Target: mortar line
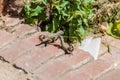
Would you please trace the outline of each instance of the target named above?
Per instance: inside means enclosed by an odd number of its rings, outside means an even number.
[[[17,60],[24,56],[30,54],[28,53],[34,49],[36,48],[33,46],[32,47],[20,53],[22,55],[17,56],[16,58],[11,61],[11,63],[13,63],[17,62]]]
[[[18,40],[19,39],[15,36],[16,37],[11,40],[2,44],[2,46],[0,46],[0,50],[1,49],[12,44]]]
[[[52,61],[56,60],[59,56],[60,57],[64,56],[64,54],[58,54],[60,55],[56,55],[51,57],[46,60],[43,61],[39,64],[38,65],[35,69],[31,70],[32,73],[34,73],[40,68],[46,64],[51,62]],[[59,53],[60,53],[60,52],[59,51]]]
[[[116,67],[114,64],[112,65],[107,69],[93,78],[96,80],[100,79],[100,77],[101,77],[114,70],[115,70],[115,66]],[[120,65],[120,63],[117,64]]]
[[[88,63],[92,61],[93,59],[94,58],[90,57],[81,62],[76,65],[78,66],[72,67],[71,67],[65,71],[61,73],[61,74],[57,76],[55,80],[59,80],[66,75],[71,72],[79,69],[84,66]]]

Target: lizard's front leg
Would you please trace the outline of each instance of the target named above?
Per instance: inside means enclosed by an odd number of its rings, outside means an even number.
[[[61,47],[65,52],[67,54],[72,54],[72,53],[74,49],[73,45],[71,44],[65,43],[63,37],[62,36],[58,37],[60,38],[61,46]]]

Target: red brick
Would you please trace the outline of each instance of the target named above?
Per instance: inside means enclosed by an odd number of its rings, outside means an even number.
[[[114,70],[106,74],[101,78],[98,80],[120,80],[120,69],[116,69],[118,70]]]
[[[76,71],[73,71],[69,73],[60,79],[61,80],[90,80],[90,76],[86,73],[82,73],[82,72],[78,70],[74,70]]]
[[[68,68],[68,64],[65,63],[60,61],[56,61],[52,62],[52,61],[48,63],[39,68],[35,73],[37,76],[43,80],[53,80],[61,73],[67,70]]]
[[[33,50],[28,54],[24,56],[17,60],[15,64],[18,66],[23,68],[27,70],[28,71],[32,71],[33,70],[40,64],[44,61],[48,59],[57,55],[58,55],[62,54],[60,50],[55,47],[51,45],[48,46],[42,49],[40,48],[36,48],[38,49]],[[66,62],[67,65],[69,61],[71,63],[69,64],[73,66],[76,65],[78,63],[82,62],[83,61],[90,56],[86,53],[79,50],[80,51],[75,52],[77,53],[73,55],[75,56],[70,55],[72,56],[66,55],[65,55],[59,59],[65,62],[64,63]],[[28,65],[25,65],[26,64]]]
[[[28,71],[32,71],[41,64],[43,64],[41,63],[49,59],[50,58],[55,56],[59,54],[59,49],[54,48],[54,46],[51,46],[51,48],[55,49],[54,52],[51,52],[51,49],[41,48],[39,47],[34,49],[30,51],[27,55],[23,56],[16,61],[15,65],[16,65],[23,68]]]
[[[105,55],[99,58],[101,59],[112,65],[117,64],[119,64],[120,62],[120,50],[114,47],[110,47],[110,49],[111,53],[105,53]]]
[[[19,40],[19,41],[12,43],[14,44],[9,45],[9,48],[4,51],[3,50],[0,54],[0,56],[3,56],[6,60],[11,61],[12,61],[17,57],[18,57],[24,53],[22,52],[26,52],[24,51],[32,47],[33,46],[35,45],[31,42],[26,40]]]
[[[0,55],[4,57],[4,58],[9,60],[12,61],[17,57],[23,54],[23,51],[24,53],[26,49],[27,50],[32,47],[35,46],[40,43],[39,39],[38,38],[39,33],[37,33],[33,35],[32,36],[27,38],[27,39],[18,40],[17,42],[14,42],[10,45],[9,45],[8,49],[2,51],[2,53]]]
[[[20,24],[19,26],[18,24],[16,31],[13,33],[16,35],[21,35],[26,33],[36,28],[31,26],[30,26],[27,24]]]
[[[44,80],[49,80],[47,79],[52,80],[54,79],[60,75],[64,72],[70,69],[74,68],[74,66],[75,66],[80,63],[81,63],[82,66],[82,62],[85,62],[83,61],[90,57],[88,53],[78,50],[77,50],[72,54],[74,55],[64,55],[58,58],[53,61],[49,62],[38,69],[36,73],[38,77],[39,75],[41,79],[42,78]]]
[[[1,45],[15,38],[13,35],[5,31],[0,30],[0,45]]]
[[[11,27],[16,25],[20,23],[21,20],[19,18],[7,17],[5,21],[6,26],[10,26]]]
[[[105,62],[106,61],[101,60],[97,59],[99,60],[93,61],[85,65],[79,69],[77,69],[81,72],[79,73],[85,73],[86,74],[91,78],[93,78],[100,74],[106,70],[110,67],[112,67],[110,65]],[[80,74],[79,76],[81,76]]]
[[[32,37],[28,37],[27,40],[30,41],[36,45],[40,44],[39,35],[42,34],[41,32],[38,32],[33,35],[30,36]],[[46,33],[47,32],[44,33],[45,35]]]
[[[45,47],[45,50],[48,50],[46,51],[53,54],[58,53],[55,55],[58,55],[62,53],[60,49],[59,48],[52,45],[48,45],[50,46]]]
[[[111,41],[110,44],[111,45],[119,49],[120,49],[120,40],[119,39],[115,39]]]
[[[60,60],[62,60],[60,61],[70,65],[71,67],[75,67],[76,66],[77,68],[77,65],[81,65],[87,62],[88,62],[90,58],[93,58],[89,55],[90,54],[81,50],[76,50],[72,53],[74,54],[69,55],[65,55],[57,59]],[[87,60],[88,60],[88,61],[87,61]]]
[[[113,37],[109,35],[106,35],[102,37],[102,41],[106,42],[107,41],[109,43],[115,39],[114,37],[113,39]]]
[[[99,54],[99,56],[103,56],[101,55],[105,54],[105,51],[106,53],[108,49],[106,45],[102,44],[101,43]]]
[[[112,67],[104,61],[99,59],[100,60],[93,61],[76,70],[69,73],[64,76],[63,76],[61,80],[73,80],[75,77],[75,80],[86,80],[95,79],[93,78],[100,74],[106,70],[110,67]]]

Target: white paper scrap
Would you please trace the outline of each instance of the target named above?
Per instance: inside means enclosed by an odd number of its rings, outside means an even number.
[[[101,38],[98,37],[98,38],[89,37],[84,40],[82,42],[81,46],[78,47],[78,48],[88,52],[92,55],[95,60],[97,59],[99,52],[101,42]]]

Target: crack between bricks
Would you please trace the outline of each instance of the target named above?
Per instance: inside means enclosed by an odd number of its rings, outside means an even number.
[[[20,38],[16,36],[16,37],[6,43],[1,46],[0,45],[0,50],[3,49],[5,49],[18,41],[21,40]]]
[[[13,60],[12,59],[12,63],[16,63],[18,59],[24,56],[24,55],[28,55],[30,51],[34,49],[35,47],[36,46],[32,46],[32,47],[20,53],[22,55],[20,55]]]
[[[0,50],[1,49],[5,47],[10,45],[18,40],[18,38],[16,37],[14,38],[13,39],[2,44],[2,46],[0,46]]]
[[[15,65],[10,63],[9,61],[6,60],[6,59],[4,59],[4,57],[0,56],[0,60],[6,63],[11,64],[15,69],[20,70],[26,75],[26,80],[31,80],[32,79],[33,80],[32,78],[31,79],[29,78],[28,74],[30,74],[30,73],[27,72],[27,71],[24,70],[23,68],[21,68]],[[32,75],[32,74],[31,74]]]
[[[21,70],[26,74],[28,74],[26,73],[28,72],[23,69],[13,64],[12,64],[14,68]],[[0,56],[0,60],[7,63],[11,64],[9,61],[4,58],[5,57]]]
[[[35,30],[31,30],[27,32],[26,32],[19,36],[17,36],[21,39],[25,39],[30,37],[31,36],[36,35],[34,34],[38,32]]]
[[[84,61],[79,64],[77,64],[79,65],[75,67],[74,70],[80,69],[81,68],[87,64],[93,61],[94,60],[93,57],[90,57],[84,60]]]
[[[33,46],[31,48],[23,52],[22,51],[23,55],[18,56],[18,57],[13,60],[12,59],[11,65],[12,63],[14,67],[23,71],[25,72],[23,73],[28,73],[28,71],[27,71],[21,67],[20,67],[15,64],[14,64],[17,60],[18,59],[25,55],[26,55],[32,50],[36,48],[37,47]],[[64,55],[65,54],[61,54],[59,55],[58,55],[51,57],[48,59],[40,63],[40,65],[31,71],[29,72],[32,72],[36,70],[38,68],[47,63],[51,60],[53,60],[60,57]],[[25,53],[25,54],[24,55],[24,53]]]
[[[99,55],[98,54],[98,58],[104,56],[106,54],[107,54],[108,51],[105,51],[105,52]]]
[[[8,32],[12,33],[16,31],[16,29],[21,23],[21,21],[16,24],[12,26],[7,26],[11,28],[11,29],[6,32]]]
[[[66,71],[62,73],[57,77],[56,78],[55,80],[61,80],[62,76],[63,77],[74,70],[75,69],[67,69]]]
[[[55,60],[60,57],[64,56],[64,54],[58,54],[60,55],[53,56],[51,57],[46,60],[45,60],[39,64],[36,68],[31,71],[32,72],[34,73],[35,72],[42,66],[52,61],[53,60]]]
[[[11,40],[7,42],[6,42],[0,46],[0,49],[5,48],[8,46],[9,46],[18,41],[29,37],[37,32],[31,30],[30,32],[26,32],[23,36],[14,36],[16,37]],[[25,36],[26,34],[31,34],[29,36],[27,35],[27,37]]]
[[[114,68],[117,66],[111,65],[110,67],[99,74],[92,79],[97,80],[101,79],[99,78],[102,77],[108,73],[116,69]],[[118,64],[119,66],[120,64],[120,63]]]
[[[28,72],[24,69],[14,64],[13,65],[13,66],[15,69],[23,71],[26,76],[26,80],[34,80],[34,76],[35,77],[32,73]],[[35,80],[36,80],[36,79],[35,78]]]
[[[28,74],[28,72],[24,69],[20,67],[16,66],[18,65],[13,64],[13,67],[19,70],[21,70],[26,74]]]
[[[0,60],[7,63],[12,65],[15,69],[23,71],[25,75],[29,73],[28,72],[22,68],[19,67],[15,65],[10,63],[10,62],[5,59],[3,58],[5,57],[0,56]],[[28,78],[27,78],[27,80],[32,80]]]
[[[108,49],[103,53],[99,55],[98,54],[98,58],[104,56],[106,54],[112,54],[111,51],[111,47],[115,47],[111,45],[108,47],[110,48],[110,52],[108,52]],[[117,49],[116,46],[115,48]]]
[[[0,60],[4,62],[6,62],[12,65],[15,69],[20,70],[24,72],[24,74],[28,74],[30,72],[27,71],[21,67],[20,67],[14,64],[13,64],[14,61],[19,58],[18,57],[14,59],[16,59],[10,62],[4,58],[4,57],[0,56]],[[25,51],[23,53],[28,53],[30,50],[32,50],[33,48],[35,48],[34,46],[32,47],[31,48]],[[8,44],[11,45],[12,44],[12,42]],[[31,79],[27,78],[27,80],[31,80]],[[5,47],[4,51],[7,48]],[[21,57],[22,55],[18,56]],[[13,42],[14,43],[14,42]]]
[[[11,63],[9,61],[4,58],[5,57],[0,56],[0,60],[4,62]]]
[[[81,62],[76,65],[78,66],[72,67],[71,67],[59,75],[57,76],[55,80],[62,80],[60,79],[66,75],[71,72],[79,69],[84,66],[88,63],[92,61],[94,59],[91,57],[89,58],[88,58]]]

